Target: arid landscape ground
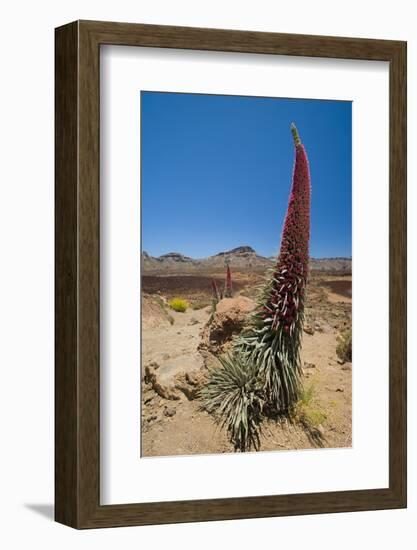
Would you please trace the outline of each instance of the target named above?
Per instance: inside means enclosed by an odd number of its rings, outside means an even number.
[[[162,259],[154,259],[145,254],[142,263],[142,368],[141,403],[142,409],[141,442],[141,456],[185,455],[233,452],[234,450],[225,430],[220,428],[215,418],[202,409],[198,394],[206,378],[207,366],[218,365],[217,356],[229,348],[234,336],[238,334],[251,312],[258,287],[271,260],[258,256],[250,247],[241,247],[227,254],[233,277],[233,299],[226,298],[219,302],[216,313],[212,313],[212,291],[211,282],[214,277],[220,289],[224,286],[224,271],[225,257],[223,253],[201,261],[191,259],[174,253]],[[351,267],[349,258],[348,259],[312,260],[306,306],[306,321],[304,329],[301,355],[302,359],[304,392],[291,420],[269,419],[263,423],[259,451],[323,447],[350,447],[352,442],[352,366],[350,362],[342,362],[336,352],[338,337],[351,327]],[[174,297],[188,300],[189,308],[184,312],[177,312],[169,308],[168,301]]]

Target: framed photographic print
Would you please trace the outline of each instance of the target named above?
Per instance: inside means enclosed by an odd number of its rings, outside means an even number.
[[[56,520],[75,529],[396,508],[406,507],[406,46],[405,42],[84,21],[76,21],[56,30]]]

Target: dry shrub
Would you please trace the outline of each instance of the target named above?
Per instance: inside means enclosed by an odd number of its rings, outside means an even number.
[[[341,362],[352,362],[352,329],[350,328],[342,333],[342,334],[338,336],[338,343],[336,349],[336,353]]]

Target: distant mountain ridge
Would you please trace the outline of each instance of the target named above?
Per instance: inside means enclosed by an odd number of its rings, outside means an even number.
[[[177,252],[170,252],[157,257],[150,256],[146,251],[142,252],[142,268],[144,272],[181,273],[221,269],[225,266],[227,261],[231,267],[242,269],[262,270],[272,266],[275,260],[275,257],[264,257],[258,254],[252,247],[246,245],[234,248],[230,250],[220,252],[214,255],[203,258],[195,259]],[[310,258],[310,269],[315,271],[351,272],[351,266],[352,262],[351,258],[343,257],[336,257],[332,258]]]
[[[251,247],[249,246],[241,246],[227,251],[220,252],[217,254],[213,256],[222,256],[236,254],[256,254],[255,250]]]

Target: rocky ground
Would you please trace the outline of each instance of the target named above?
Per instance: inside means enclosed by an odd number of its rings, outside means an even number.
[[[253,306],[254,281],[250,279],[250,284],[241,287],[234,299],[226,299],[219,303],[215,317],[211,319],[211,306],[179,313],[168,308],[163,291],[158,294],[144,294],[142,298],[142,377],[141,400],[142,405],[141,456],[183,455],[233,452],[233,447],[224,430],[220,429],[213,417],[201,409],[197,391],[204,384],[207,365],[217,364],[216,354],[223,352],[230,344],[230,336],[239,332]],[[269,420],[263,423],[260,451],[319,447],[351,447],[351,422],[352,380],[350,363],[341,364],[336,355],[337,335],[351,326],[351,277],[321,274],[311,278],[306,309],[307,320],[303,337],[302,356],[305,392],[300,402],[294,422]]]

